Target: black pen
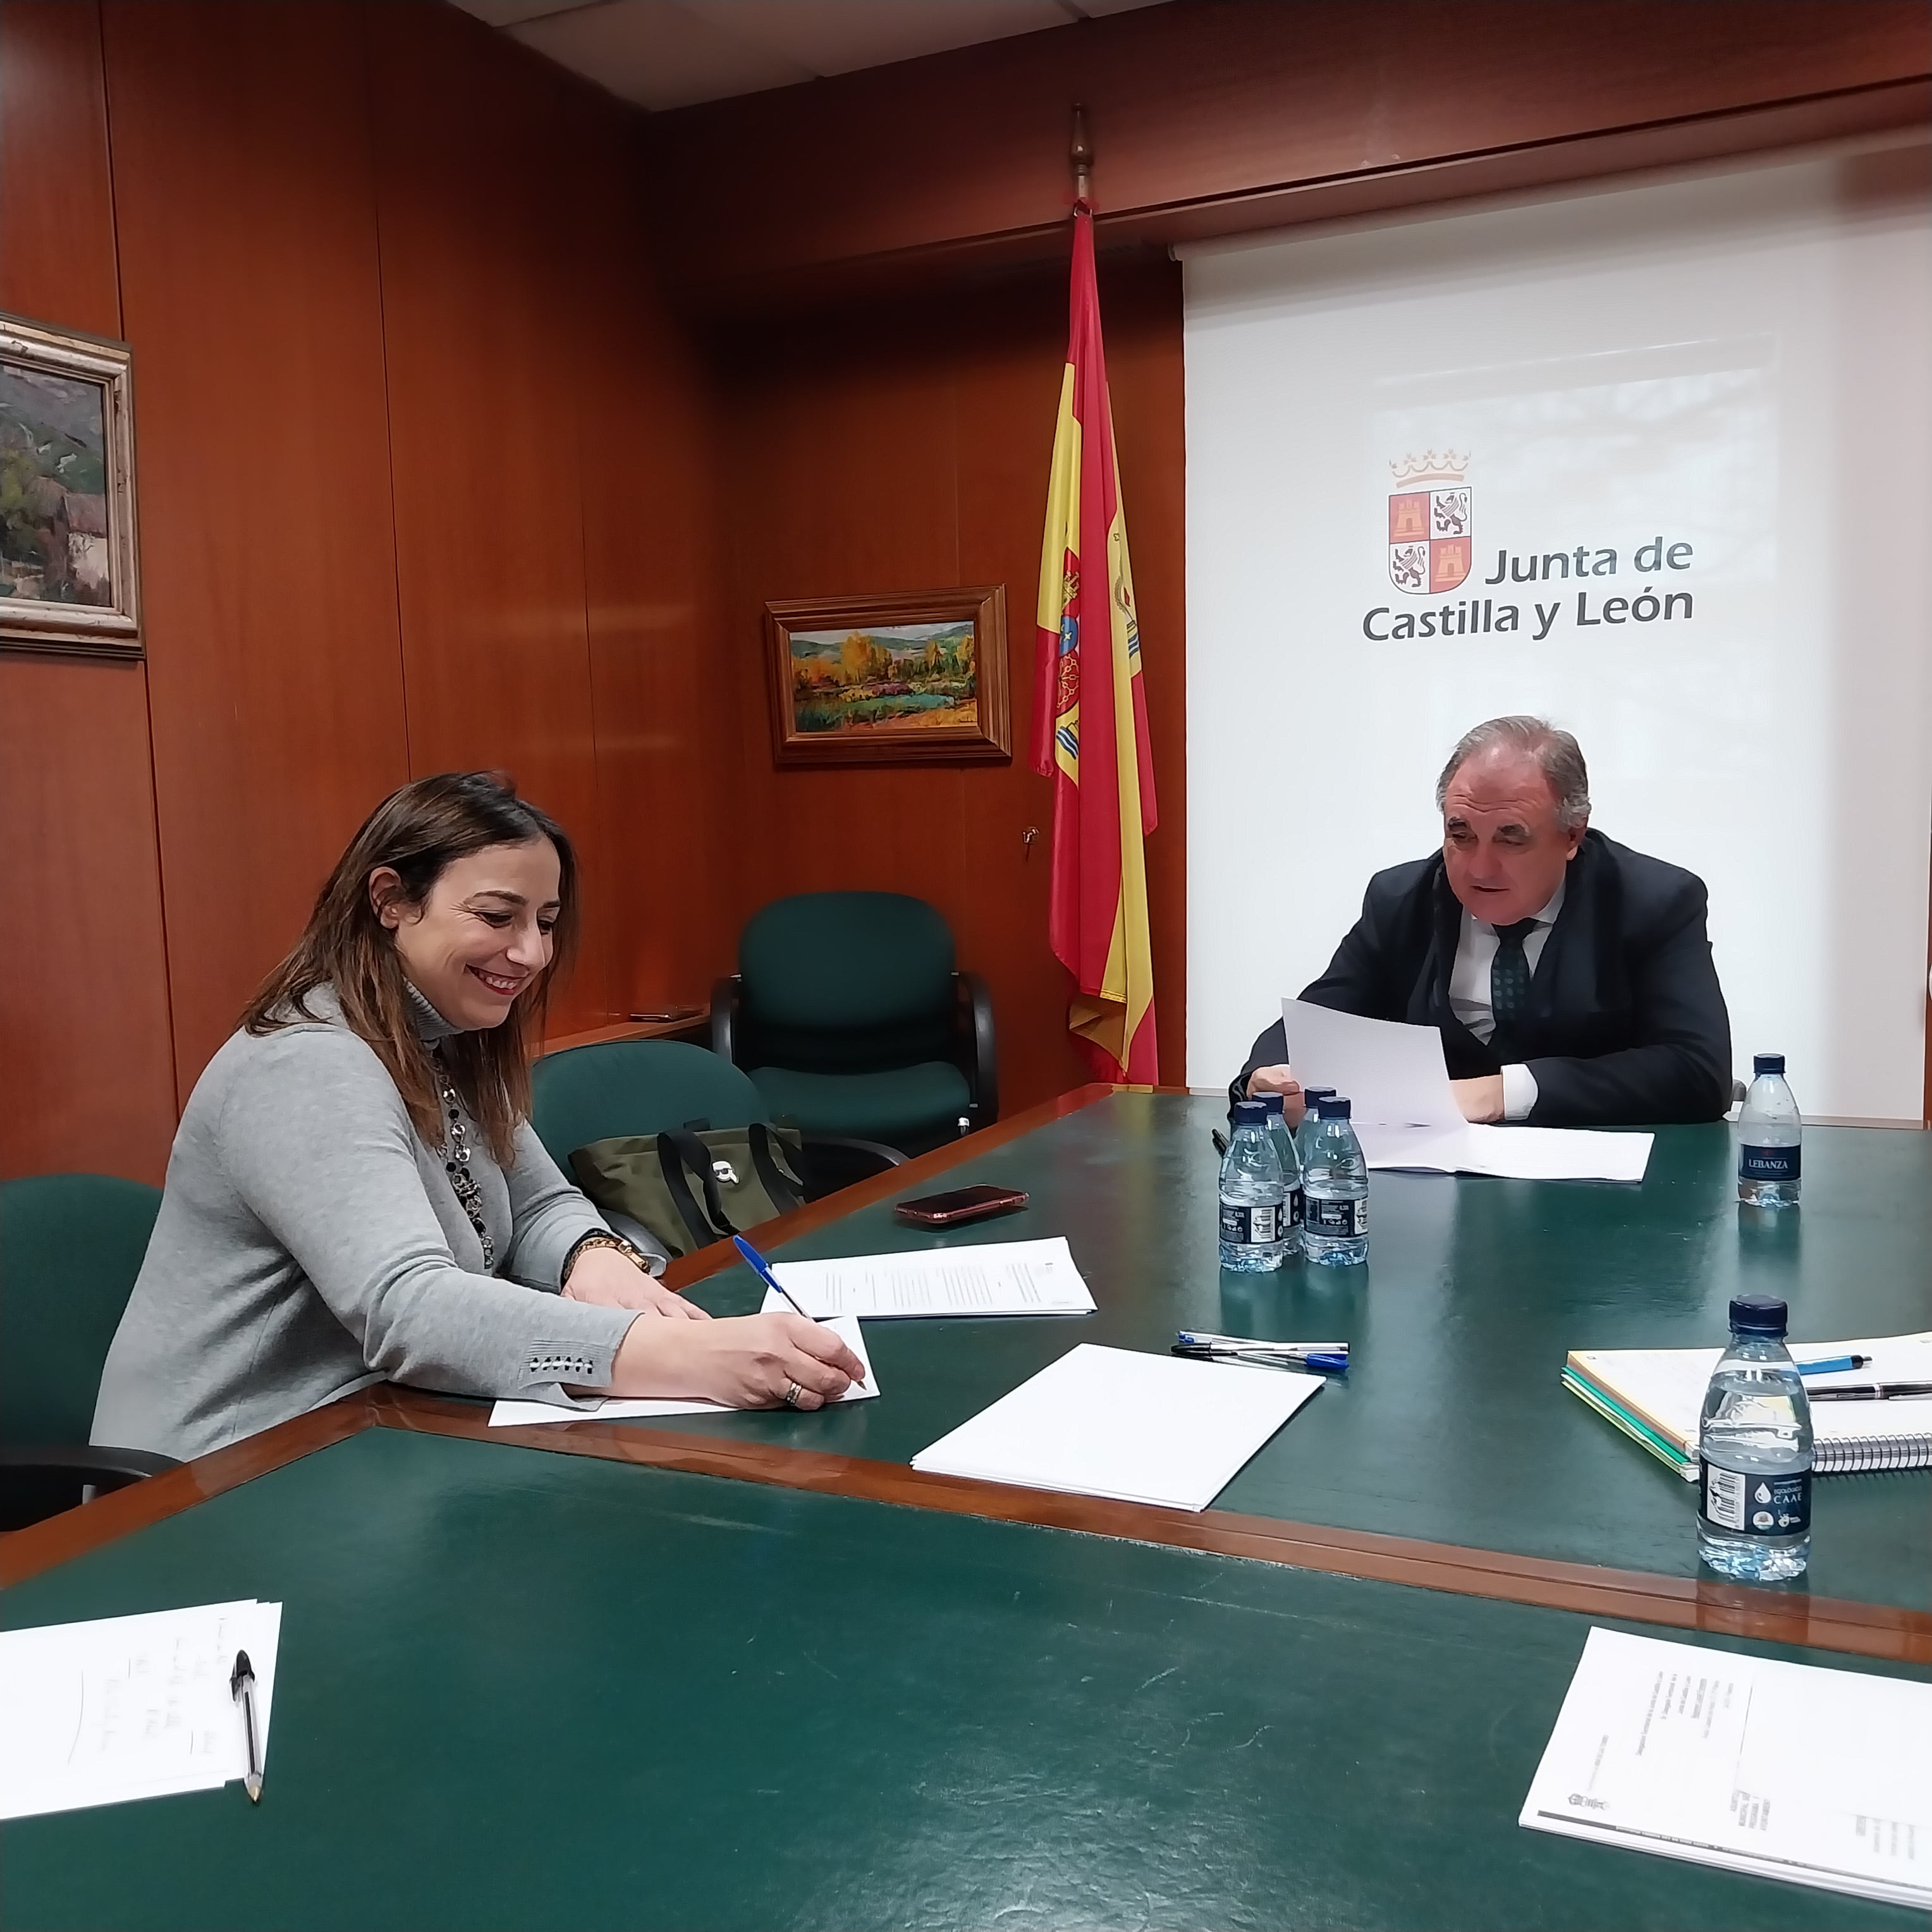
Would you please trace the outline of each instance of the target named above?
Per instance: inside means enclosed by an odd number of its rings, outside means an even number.
[[[1809,1400],[1813,1403],[1828,1401],[1862,1400],[1932,1397],[1932,1382],[1912,1382],[1841,1386],[1807,1390]]]
[[[247,1750],[248,1767],[244,1782],[250,1802],[260,1803],[262,1784],[255,1700],[256,1678],[246,1650],[238,1650],[231,1676],[231,1697],[241,1704]]]

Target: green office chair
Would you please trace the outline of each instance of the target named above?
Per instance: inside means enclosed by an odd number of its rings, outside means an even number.
[[[539,1058],[532,1067],[532,1127],[559,1166],[569,1175],[571,1151],[595,1141],[621,1136],[653,1134],[696,1124],[718,1129],[741,1127],[772,1118],[758,1088],[739,1069],[700,1047],[673,1041],[633,1040],[574,1048]],[[807,1196],[813,1199],[904,1160],[897,1150],[844,1137],[806,1136],[802,1154]]]
[[[89,1174],[55,1174],[0,1183],[0,1529],[14,1529],[176,1466],[174,1459],[153,1452],[88,1445],[101,1370],[146,1252],[161,1198],[159,1190],[127,1179]]]
[[[989,995],[978,975],[956,970],[952,932],[937,908],[908,896],[870,891],[803,894],[773,902],[752,916],[740,938],[739,974],[717,983],[711,1012],[714,1052],[748,1070],[773,1116],[809,1132],[856,1135],[917,1154],[997,1120],[998,1109],[993,1022]]]

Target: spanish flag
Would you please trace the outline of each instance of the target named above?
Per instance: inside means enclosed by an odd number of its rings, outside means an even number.
[[[1150,1084],[1159,1078],[1144,842],[1157,821],[1137,624],[1100,328],[1090,209],[1076,206],[1068,357],[1063,377],[1048,490],[1037,614],[1034,757],[1036,770],[1055,779],[1049,930],[1051,948],[1074,978],[1068,1024],[1101,1079]]]

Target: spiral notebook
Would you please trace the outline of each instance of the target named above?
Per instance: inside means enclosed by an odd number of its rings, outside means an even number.
[[[1562,1372],[1564,1385],[1596,1412],[1690,1480],[1696,1480],[1699,1424],[1703,1396],[1720,1348],[1672,1350],[1580,1350],[1570,1352]],[[1814,1470],[1822,1474],[1932,1466],[1932,1397],[1814,1404]],[[1857,1353],[1874,1358],[1862,1369],[1805,1378],[1809,1390],[1875,1382],[1932,1381],[1932,1331],[1904,1336],[1790,1345],[1798,1364]]]

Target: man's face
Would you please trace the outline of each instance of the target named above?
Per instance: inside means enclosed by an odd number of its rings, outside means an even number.
[[[1448,880],[1457,899],[1477,920],[1504,926],[1538,912],[1555,893],[1566,865],[1580,847],[1585,827],[1560,828],[1556,796],[1535,756],[1513,747],[1496,746],[1466,760],[1449,782],[1444,802],[1444,854]]]

